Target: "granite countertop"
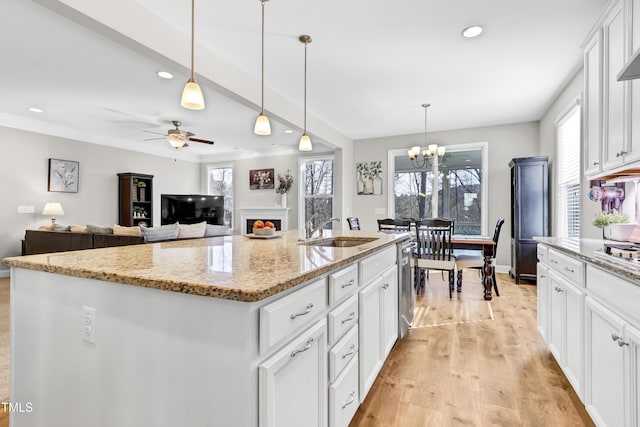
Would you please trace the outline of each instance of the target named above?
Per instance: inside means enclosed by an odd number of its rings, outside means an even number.
[[[550,247],[573,256],[607,270],[608,272],[619,275],[628,280],[635,281],[640,286],[640,262],[627,260],[611,256],[604,253],[604,243],[621,244],[632,244],[628,242],[619,242],[600,239],[556,238],[558,237],[534,237],[535,240]]]
[[[56,253],[5,258],[2,262],[7,266],[164,290],[239,301],[258,301],[348,264],[407,238],[409,233],[392,234],[377,232],[355,231],[325,231],[325,237],[336,236],[373,237],[375,241],[352,247],[327,247],[300,245],[298,229],[279,233],[282,237],[269,239],[250,239],[243,235],[216,237]]]

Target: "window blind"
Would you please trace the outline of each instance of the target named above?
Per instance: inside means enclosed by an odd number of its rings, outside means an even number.
[[[556,235],[560,237],[580,237],[580,181],[581,177],[580,170],[581,115],[580,103],[576,100],[559,118],[556,122],[556,174],[557,178],[555,211]]]

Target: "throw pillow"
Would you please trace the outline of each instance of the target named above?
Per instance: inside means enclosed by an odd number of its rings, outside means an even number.
[[[178,239],[193,238],[201,238],[205,236],[205,232],[207,224],[205,221],[199,223],[193,224],[179,224],[179,228]]]
[[[71,225],[70,227],[70,231],[72,232],[79,233],[88,233],[88,230],[86,226],[75,225]]]
[[[142,232],[139,226],[132,226],[130,227],[126,226],[114,225],[113,228],[113,234],[115,235],[128,236],[141,236]]]
[[[54,224],[53,231],[62,232],[66,231],[70,231],[70,226],[58,224]]]
[[[179,229],[179,225],[177,222],[174,224],[166,225],[157,227],[147,228],[143,228],[142,231],[144,238],[145,242],[154,242],[166,240],[172,240],[178,238]]]
[[[222,236],[231,234],[231,230],[228,227],[219,225],[215,225],[207,224],[206,227],[205,233],[205,237]]]
[[[89,233],[100,234],[113,234],[113,230],[111,227],[107,227],[94,225],[87,225],[87,229]]]

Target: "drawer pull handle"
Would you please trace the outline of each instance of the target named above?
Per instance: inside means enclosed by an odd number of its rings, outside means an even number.
[[[564,271],[565,271],[569,272],[574,273],[574,270],[570,268],[565,266],[564,268],[563,266]]]
[[[547,277],[543,274],[541,274],[540,277],[542,279],[546,278]]]
[[[351,312],[348,316],[348,317],[342,320],[341,323],[342,324],[352,321],[355,317],[355,312]]]
[[[555,291],[559,293],[564,291],[563,290],[563,289],[559,287],[554,287]]]
[[[617,342],[620,347],[629,346],[629,343],[627,342],[625,342],[621,339],[617,341]]]
[[[308,314],[312,311],[313,305],[313,303],[309,303],[306,307],[306,308],[303,312],[295,313],[290,316],[291,320],[293,320],[300,316],[303,316]]]
[[[593,162],[593,166],[597,166],[601,163],[598,162]]]
[[[622,337],[618,336],[618,335],[614,333],[611,335],[612,341],[617,341],[622,340]]]
[[[355,399],[355,391],[352,391],[350,395],[350,397],[349,401],[348,401],[342,405],[342,409],[344,409],[349,405],[353,403],[354,403]]]
[[[355,353],[356,349],[355,343],[354,345],[353,343],[350,347],[348,352],[342,355],[342,359],[344,359]]]
[[[304,348],[294,350],[291,354],[290,356],[291,358],[295,357],[298,353],[301,353],[306,351],[310,349],[312,345],[314,340],[312,336],[311,338],[308,339],[306,344]]]
[[[382,288],[386,290],[389,286],[389,285],[388,283],[384,283],[382,286]]]
[[[342,284],[341,287],[343,290],[346,286],[347,287],[354,285],[355,283],[354,279],[350,279],[352,280],[349,280],[349,282],[345,283]]]

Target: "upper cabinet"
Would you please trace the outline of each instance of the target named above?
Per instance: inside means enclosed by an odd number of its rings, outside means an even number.
[[[618,81],[618,76],[634,51],[640,48],[640,0],[620,0],[610,4],[585,47],[584,60],[585,77],[584,88],[584,136],[584,174],[591,179],[608,175],[632,166],[636,167],[640,157],[640,81]]]

